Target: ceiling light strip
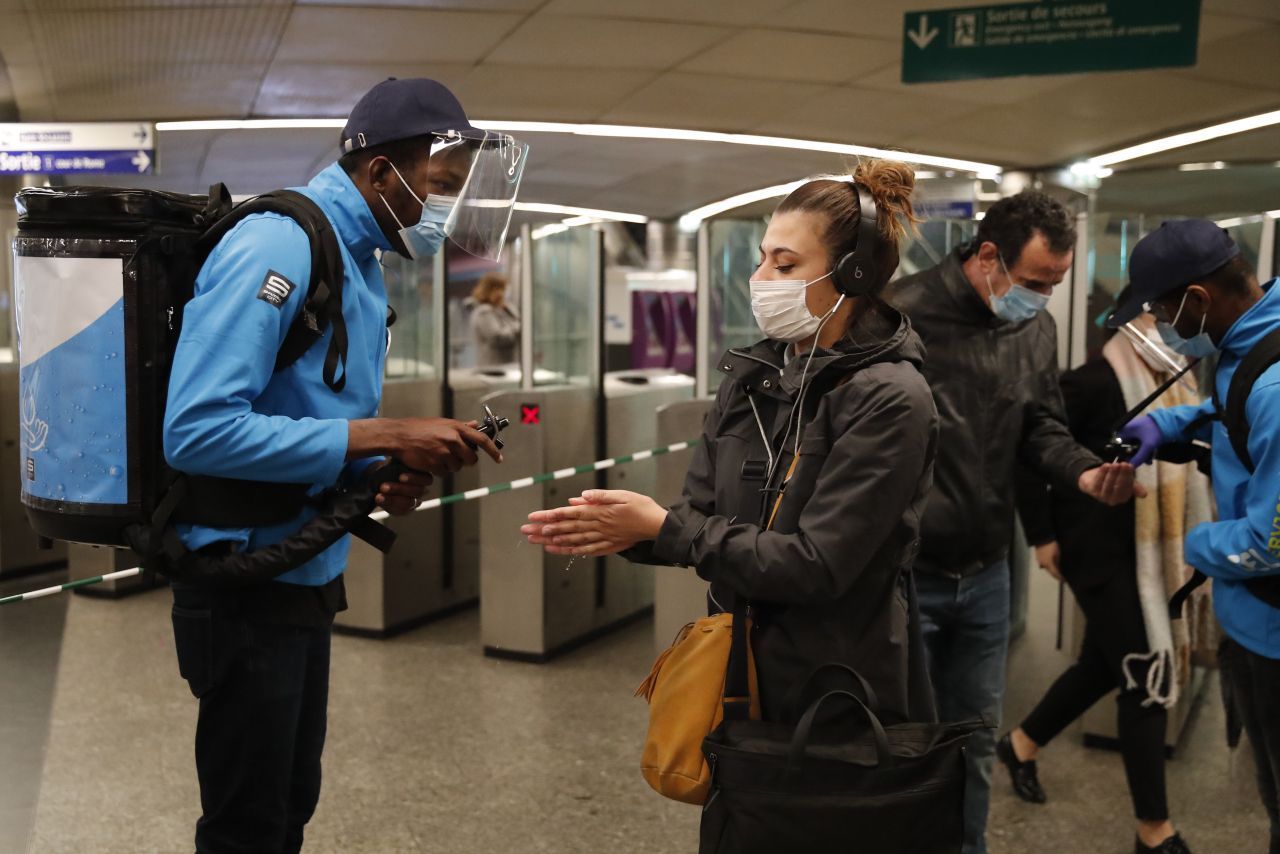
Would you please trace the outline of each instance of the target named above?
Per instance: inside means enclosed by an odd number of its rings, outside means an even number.
[[[586,218],[594,220],[605,220],[645,224],[649,221],[648,217],[637,214],[545,203],[518,202],[514,205],[516,210],[528,213],[538,213]]]
[[[588,136],[723,143],[894,159],[907,162],[978,173],[998,173],[1002,170],[997,165],[946,157],[858,145],[792,138],[640,126],[524,121],[475,121],[475,125],[484,129],[515,133],[564,133]]]
[[[858,145],[792,138],[638,126],[527,121],[474,121],[474,125],[483,129],[515,133],[554,133],[621,138],[722,143],[893,159],[905,162],[984,174],[997,174],[1002,170],[993,164],[905,151],[901,151]],[[158,132],[274,129],[343,128],[346,119],[299,118],[289,119],[201,120],[157,122],[156,128]]]
[[[695,232],[704,220],[741,207],[770,199],[784,196],[811,180],[849,180],[850,175],[817,175],[782,184],[775,185],[735,195],[697,208],[680,217],[679,226],[684,232]]]
[[[292,119],[209,120],[160,121],[155,124],[157,132],[184,131],[248,130],[265,129],[324,129],[329,128],[342,129],[346,123],[346,119],[304,118]]]
[[[1274,125],[1280,124],[1280,110],[1257,115],[1153,140],[1093,157],[1087,162],[1098,167],[1105,167],[1174,149],[1197,144],[1226,136],[1242,133]]]

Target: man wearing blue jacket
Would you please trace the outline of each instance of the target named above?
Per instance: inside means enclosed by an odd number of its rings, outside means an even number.
[[[1246,588],[1250,580],[1280,575],[1280,365],[1276,363],[1259,376],[1247,398],[1248,454],[1256,468],[1252,475],[1235,451],[1211,399],[1200,405],[1168,408],[1137,418],[1122,429],[1120,435],[1141,445],[1132,461],[1136,466],[1148,461],[1162,443],[1201,440],[1212,444],[1212,479],[1220,520],[1192,528],[1185,541],[1185,561],[1214,580],[1214,607],[1225,634],[1219,653],[1230,697],[1239,712],[1255,754],[1260,795],[1271,821],[1270,852],[1280,854],[1280,659],[1280,612]],[[1129,263],[1134,296],[1107,321],[1113,326],[1123,324],[1145,308],[1156,317],[1162,337],[1172,347],[1192,359],[1219,353],[1214,381],[1218,400],[1226,402],[1231,380],[1244,357],[1268,334],[1280,328],[1280,291],[1274,279],[1263,286],[1230,237],[1214,223],[1203,220],[1168,221],[1136,244]]]
[[[211,252],[196,280],[174,359],[164,426],[164,451],[172,467],[189,475],[311,485],[314,493],[361,474],[390,455],[418,472],[381,487],[377,502],[393,514],[410,512],[434,476],[444,475],[477,461],[476,448],[501,459],[492,441],[469,424],[442,418],[379,419],[378,414],[388,342],[388,308],[378,252],[421,258],[439,251],[446,236],[478,255],[500,249],[523,164],[523,146],[472,128],[455,96],[434,80],[392,80],[376,85],[354,108],[341,137],[343,156],[299,190],[319,206],[336,234],[344,269],[341,310],[346,329],[345,360],[332,358],[333,326],[291,366],[276,370],[276,356],[304,302],[312,264],[310,241],[296,220],[273,213],[251,215],[231,229]],[[196,826],[197,852],[297,852],[319,796],[327,711],[332,616],[346,606],[343,582],[349,543],[346,537],[318,556],[269,582],[243,590],[175,584],[173,618],[179,668],[200,703],[195,753],[203,813]],[[250,552],[286,539],[317,511],[309,509],[285,523],[233,529],[181,524],[178,529],[188,549]],[[467,208],[467,187],[479,186],[490,195]],[[476,173],[496,165],[501,175]],[[507,187],[509,199],[494,197]]]

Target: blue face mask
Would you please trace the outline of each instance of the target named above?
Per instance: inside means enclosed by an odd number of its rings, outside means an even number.
[[[1006,321],[1016,323],[1031,319],[1048,306],[1049,296],[1034,291],[1020,284],[1012,282],[1001,256],[997,255],[1001,266],[1011,283],[1011,288],[1005,293],[998,296],[994,294],[988,274],[987,281],[990,298],[990,306],[993,313],[998,317]]]
[[[1185,304],[1187,293],[1184,296],[1172,323],[1157,321],[1157,328],[1161,337],[1165,344],[1175,351],[1189,358],[1204,358],[1214,353],[1217,349],[1211,338],[1204,330],[1207,319],[1207,313],[1202,319],[1199,333],[1189,339],[1184,339],[1176,330],[1176,325]]]
[[[406,189],[423,207],[419,222],[407,227],[401,222],[385,199],[379,194],[391,215],[400,228],[398,233],[410,258],[415,259],[434,256],[440,249],[446,239],[445,225],[453,209],[457,198],[448,196],[428,195],[424,202],[413,191],[395,166],[391,164],[392,168],[400,178]]]

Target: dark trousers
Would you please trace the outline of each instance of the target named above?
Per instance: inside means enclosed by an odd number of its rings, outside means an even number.
[[[326,732],[331,629],[327,626],[280,625],[245,616],[219,598],[194,589],[175,589],[173,620],[180,671],[200,703],[195,749],[203,813],[196,826],[195,842],[197,854],[293,854],[302,848],[304,826],[313,814],[321,787],[321,758]]]
[[[1280,795],[1277,790],[1280,779],[1280,661],[1259,655],[1224,637],[1219,649],[1220,675],[1229,701],[1239,715],[1254,753],[1259,794],[1270,820],[1270,854],[1280,854]]]
[[[1101,584],[1073,591],[1086,619],[1086,628],[1079,659],[1057,679],[1020,727],[1038,745],[1044,746],[1100,699],[1125,684],[1120,662],[1130,653],[1147,653],[1148,647],[1135,573],[1123,568]],[[1146,821],[1162,821],[1168,818],[1164,765],[1167,713],[1163,707],[1154,703],[1144,707],[1145,689],[1141,687],[1130,691],[1122,690],[1117,699],[1117,727],[1125,771],[1136,818]],[[1140,671],[1134,676],[1142,683]]]

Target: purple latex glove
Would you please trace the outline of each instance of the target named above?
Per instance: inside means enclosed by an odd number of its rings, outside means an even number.
[[[1165,441],[1154,419],[1149,415],[1144,415],[1133,420],[1124,425],[1117,433],[1119,437],[1129,442],[1139,443],[1140,447],[1129,462],[1135,467],[1140,466],[1150,461],[1159,447]]]

